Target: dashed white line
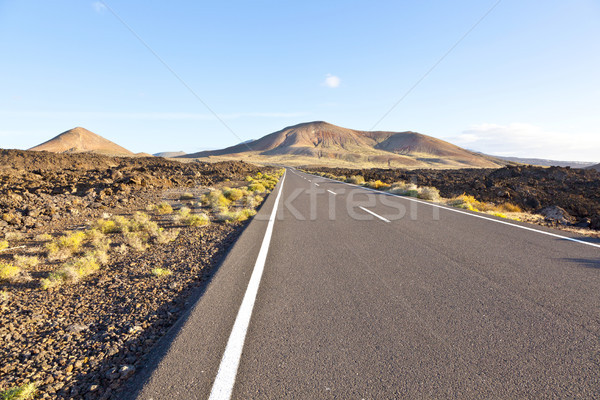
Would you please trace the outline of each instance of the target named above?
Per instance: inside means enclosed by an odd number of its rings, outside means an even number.
[[[314,182],[315,186],[319,186],[319,184],[315,183]]]
[[[387,196],[397,197],[406,200],[457,213],[505,225],[541,234],[566,240],[594,247],[600,248],[600,244],[591,243],[586,241],[573,238],[549,232],[544,231],[526,226],[518,225],[509,222],[491,218],[483,215],[469,213],[469,212],[454,208],[447,207],[434,203],[416,199],[415,198],[388,193],[373,189],[349,183],[339,181],[323,177],[325,179],[338,183],[356,187],[362,189],[375,192]]]
[[[212,388],[209,400],[229,400],[231,397],[243,348],[247,331],[250,321],[253,308],[256,298],[264,268],[268,252],[277,210],[282,191],[285,178],[284,174],[270,217],[254,268],[246,291],[235,321]]]
[[[338,194],[330,190],[328,190],[326,191],[334,195],[336,195]]]
[[[365,208],[361,206],[359,206],[359,208],[368,213],[371,214],[376,217],[385,222],[389,222],[391,221],[387,219]]]

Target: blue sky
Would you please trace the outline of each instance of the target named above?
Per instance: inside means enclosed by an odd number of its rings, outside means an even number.
[[[95,1],[39,1],[17,0],[0,3],[0,148],[29,148],[75,126],[83,126],[135,152],[184,151],[224,147],[305,121],[324,120],[347,128],[369,130],[497,1],[266,1],[178,2],[106,0],[105,4]],[[395,109],[375,127],[380,130],[411,130],[441,138],[471,149],[494,154],[576,160],[600,161],[600,2],[588,0],[556,1],[503,0],[470,34],[455,47]],[[184,85],[120,22],[119,17],[184,81]],[[235,133],[231,133],[185,86],[191,88]]]

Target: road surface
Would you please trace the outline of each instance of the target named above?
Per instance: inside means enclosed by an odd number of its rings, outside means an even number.
[[[149,400],[213,398],[256,399],[368,399],[423,398],[600,398],[600,246],[566,240],[563,232],[452,209],[383,194],[287,169],[283,185],[279,184],[228,255],[187,317],[156,352],[155,356],[133,384],[128,397]],[[276,218],[268,222],[277,202]]]

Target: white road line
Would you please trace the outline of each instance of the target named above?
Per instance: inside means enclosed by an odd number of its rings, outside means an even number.
[[[276,198],[254,268],[246,291],[235,321],[212,388],[209,400],[229,400],[231,397],[243,348],[247,331],[250,321],[253,308],[256,298],[264,268],[268,252],[277,210],[282,191],[285,178],[285,172]]]
[[[312,182],[310,179],[307,181]]]
[[[315,183],[314,182],[315,186],[319,186],[319,184]]]
[[[487,217],[483,215],[474,214],[454,208],[448,207],[433,203],[405,196],[402,196],[373,189],[349,183],[339,181],[323,177],[321,178],[326,179],[339,183],[360,188],[366,190],[375,192],[383,195],[396,197],[407,200],[454,212],[481,219],[514,227],[517,228],[534,232],[549,236],[558,238],[586,245],[598,248],[600,248],[600,244],[596,244],[581,240],[540,230],[525,226],[518,225],[508,222]]]
[[[365,208],[361,206],[359,206],[359,208],[376,217],[384,221],[389,223],[391,221],[387,219]]]
[[[338,195],[336,193],[330,190],[328,190],[326,191],[334,195]]]

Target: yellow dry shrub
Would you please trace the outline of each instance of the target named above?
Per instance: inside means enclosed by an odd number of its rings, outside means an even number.
[[[32,268],[38,265],[39,261],[38,257],[34,256],[28,256],[16,255],[13,257],[14,263],[15,265],[21,268]]]
[[[365,180],[363,176],[359,175],[352,175],[345,181],[348,183],[359,185],[364,184],[365,182]]]
[[[244,192],[242,190],[235,188],[227,188],[223,190],[223,195],[229,200],[233,202],[239,200],[244,196]]]
[[[156,210],[158,214],[163,215],[170,214],[173,212],[173,208],[172,207],[169,203],[165,202],[161,202],[156,206]]]
[[[0,262],[0,281],[11,281],[15,279],[19,274],[21,272],[21,268],[12,264],[3,262]]]
[[[375,180],[377,181],[370,181],[366,183],[365,182],[365,186],[373,189],[380,190],[380,189],[383,190],[387,189],[391,187],[392,186],[379,180]]]
[[[160,268],[155,268],[151,270],[152,275],[153,275],[158,278],[163,278],[172,275],[172,271],[168,269]]]
[[[203,205],[216,209],[222,207],[227,207],[230,205],[231,201],[224,196],[221,190],[214,190],[202,196],[200,200]]]
[[[217,220],[224,221],[229,223],[234,222],[240,222],[244,221],[253,216],[256,215],[256,211],[252,209],[244,209],[236,211],[228,211],[222,212],[217,215]]]

